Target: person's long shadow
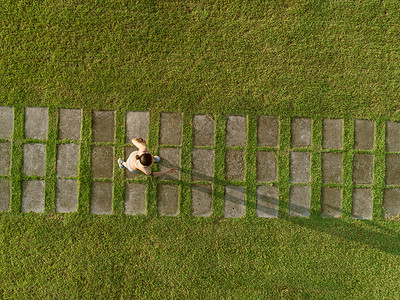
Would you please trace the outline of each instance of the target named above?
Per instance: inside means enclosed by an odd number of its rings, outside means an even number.
[[[400,256],[400,222],[393,220],[380,220],[382,221],[351,219],[335,218],[331,217],[327,218],[313,218],[289,216],[283,220],[302,227],[348,240],[370,246],[384,252]],[[256,209],[261,212],[272,215],[276,212],[270,206],[277,204],[278,198],[262,196],[260,203],[244,203],[244,197],[236,197],[232,195],[226,195],[218,192],[215,196],[226,201],[241,205],[250,205],[252,209]],[[191,176],[205,182],[225,186],[229,185],[228,181],[216,179],[207,175],[192,171]],[[290,206],[291,213],[303,214],[310,209],[292,203]],[[174,168],[180,172],[190,173],[167,160],[163,159],[161,165],[167,168]],[[210,189],[202,185],[192,184],[192,188],[205,193],[210,193]],[[246,193],[244,187],[232,187],[236,193]],[[189,181],[184,183],[191,184]],[[168,177],[164,179],[172,179]]]

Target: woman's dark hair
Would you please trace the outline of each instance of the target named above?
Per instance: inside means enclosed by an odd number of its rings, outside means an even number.
[[[139,159],[140,163],[144,166],[150,166],[152,163],[152,155],[149,153],[143,153],[139,158],[139,155],[136,155],[136,159]]]

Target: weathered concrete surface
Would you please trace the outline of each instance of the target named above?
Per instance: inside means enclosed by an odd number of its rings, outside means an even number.
[[[10,184],[8,180],[0,178],[0,211],[9,211],[10,209]]]
[[[388,154],[386,157],[386,184],[389,185],[400,185],[400,154]]]
[[[356,184],[372,184],[373,178],[373,154],[356,154],[354,155],[353,166],[353,182]]]
[[[113,177],[113,163],[114,159],[113,148],[112,146],[93,146],[91,156],[92,154],[91,170],[93,178],[109,178],[109,179]]]
[[[227,119],[226,128],[226,144],[228,147],[231,146],[240,146],[245,147],[247,143],[247,120],[246,116],[240,115],[228,115]]]
[[[259,217],[270,218],[274,218],[278,217],[278,188],[274,186],[257,186],[257,202],[256,215]]]
[[[395,188],[397,189],[385,189],[384,193],[383,206],[384,209],[383,216],[385,218],[395,217],[400,215],[400,188]]]
[[[126,185],[125,194],[124,213],[131,215],[146,215],[146,185],[137,183],[127,183]]]
[[[310,153],[308,152],[291,152],[290,155],[290,181],[293,183],[308,183],[310,180]]]
[[[160,145],[181,145],[182,141],[182,128],[183,120],[182,113],[161,113],[160,122]]]
[[[192,154],[192,181],[212,181],[213,174],[214,154],[214,150],[202,149],[193,149]]]
[[[308,186],[292,186],[290,189],[290,193],[289,214],[290,216],[309,217],[310,215],[310,187]]]
[[[262,151],[258,151],[256,155],[257,167],[256,175],[257,181],[262,182],[267,182],[276,181],[277,179],[277,160],[275,154],[272,152]]]
[[[322,190],[321,214],[322,217],[340,217],[341,213],[342,201],[342,192],[341,188],[331,187],[323,187]]]
[[[242,150],[238,150],[232,149],[234,150],[226,150],[225,165],[226,163],[226,179],[230,181],[243,181],[245,176],[245,162],[244,158],[246,153]]]
[[[77,141],[81,140],[80,139],[81,133],[82,109],[60,109],[59,114],[59,126],[58,137],[60,140],[65,139],[69,139]]]
[[[361,219],[372,219],[372,210],[373,206],[372,197],[372,191],[373,190],[369,189],[353,188],[353,194],[352,209],[351,214],[352,218]]]
[[[211,215],[212,211],[212,185],[196,184],[192,186],[192,207],[191,205],[192,213],[193,215],[199,217],[206,217]]]
[[[23,173],[28,176],[45,176],[45,170],[46,156],[45,158],[46,146],[43,144],[23,144]]]
[[[400,152],[400,122],[394,122],[388,121],[386,124],[386,151],[391,152]]]
[[[149,112],[147,111],[131,111],[126,113],[126,134],[125,141],[126,143],[130,143],[133,138],[142,138],[146,140],[148,139],[149,119]]]
[[[4,138],[7,139],[11,138],[13,130],[14,118],[14,112],[13,107],[7,107],[1,106],[0,109],[0,138]]]
[[[28,212],[43,213],[45,206],[44,196],[45,182],[42,180],[23,180],[22,201],[22,212]]]
[[[94,110],[92,114],[92,136],[93,142],[114,142],[115,122],[115,111],[98,111]]]
[[[196,146],[213,146],[214,144],[214,129],[215,127],[214,120],[207,115],[195,115],[193,119],[193,145]]]
[[[25,107],[25,138],[28,138],[44,140],[47,139],[48,125],[48,108],[30,107]]]
[[[312,120],[308,118],[294,118],[292,119],[291,128],[291,147],[294,148],[299,148],[310,147],[311,145],[311,136],[312,124]]]
[[[158,187],[157,199],[158,207],[158,211],[159,215],[164,216],[177,216],[179,213],[179,190],[177,185],[167,185],[159,184]]]
[[[161,179],[170,180],[172,179],[179,180],[180,176],[180,149],[174,148],[160,148],[159,151],[159,156],[161,157],[161,161],[157,164],[159,164],[159,171],[164,171],[172,168],[176,169],[174,173],[162,175],[163,176],[159,178]]]
[[[242,186],[226,186],[225,191],[225,195],[224,216],[227,218],[237,218],[245,216],[246,209],[245,208],[245,188]]]
[[[343,145],[343,120],[341,119],[325,119],[323,120],[322,135],[322,142],[323,148],[328,149],[342,149]]]
[[[270,116],[260,116],[258,120],[258,145],[260,146],[271,147],[278,147],[279,143],[279,121],[278,117]]]
[[[112,183],[108,182],[92,182],[91,193],[90,212],[94,214],[113,214],[112,208],[113,192],[113,187]]]
[[[10,164],[11,154],[11,144],[8,142],[4,142],[6,143],[0,143],[0,175],[9,175]]]
[[[56,183],[56,211],[62,213],[76,212],[78,209],[78,180],[72,180],[58,179]]]
[[[356,119],[354,122],[354,149],[363,150],[373,150],[374,146],[374,121],[366,120],[362,120]]]
[[[59,144],[57,151],[57,177],[78,177],[79,157],[79,145],[75,144]]]
[[[342,181],[342,154],[340,153],[322,153],[322,172],[323,182],[326,183],[341,183]]]

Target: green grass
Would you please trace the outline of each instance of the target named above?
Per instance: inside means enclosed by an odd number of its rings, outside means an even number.
[[[356,3],[344,1],[206,1],[201,3],[168,1],[99,1],[92,3],[66,1],[0,1],[0,105],[14,106],[15,124],[12,140],[10,180],[11,184],[11,212],[0,214],[0,298],[200,298],[367,299],[398,298],[400,224],[395,220],[382,220],[382,202],[385,185],[385,120],[400,121],[399,88],[399,42],[400,4],[396,1],[363,1]],[[113,182],[114,216],[94,216],[89,214],[91,178],[90,170],[92,109],[110,109],[116,111],[115,159],[124,155],[124,113],[129,110],[150,110],[149,147],[155,154],[158,150],[160,112],[183,112],[183,141],[181,149],[181,181],[162,181],[180,185],[180,217],[159,217],[156,204],[158,179],[140,177],[131,181],[147,184],[147,217],[130,217],[123,215],[124,184],[123,173],[115,165]],[[49,107],[50,125],[46,143],[45,214],[20,214],[23,176],[21,172],[23,143],[35,141],[24,139],[24,109],[27,105]],[[56,159],[58,108],[83,108],[83,123],[80,149],[78,213],[55,214]],[[190,214],[191,181],[192,117],[196,112],[215,115],[215,150],[212,218],[193,218]],[[321,122],[324,117],[344,118],[343,173],[342,219],[319,219],[321,188]],[[297,116],[313,118],[311,157],[311,218],[289,218],[289,162],[291,118]],[[351,220],[353,158],[354,118],[366,118],[375,120],[374,176],[373,195],[373,221]],[[257,187],[254,158],[258,150],[277,152],[278,164],[279,219],[264,219],[255,217]],[[247,115],[246,173],[244,182],[228,182],[225,177],[225,126],[227,113]],[[265,149],[256,145],[257,117],[264,114],[280,116],[279,149]],[[246,188],[246,218],[223,219],[225,185],[244,184]]]

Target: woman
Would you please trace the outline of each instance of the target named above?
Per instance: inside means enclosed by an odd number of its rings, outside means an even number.
[[[157,177],[165,174],[172,173],[176,170],[173,168],[162,172],[158,172],[152,173],[151,169],[152,163],[160,161],[160,157],[154,156],[147,151],[146,141],[141,138],[132,139],[132,143],[139,149],[131,153],[126,162],[119,158],[118,163],[120,168],[123,169],[127,168],[131,172],[135,173],[138,169],[148,176]]]

